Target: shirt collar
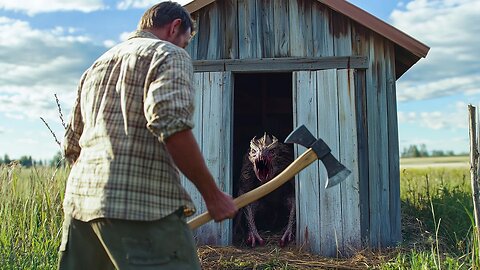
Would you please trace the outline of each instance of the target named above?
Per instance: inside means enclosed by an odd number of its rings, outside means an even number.
[[[137,38],[144,38],[159,39],[158,37],[151,33],[147,31],[141,30],[136,30],[129,35],[128,40],[130,39]]]

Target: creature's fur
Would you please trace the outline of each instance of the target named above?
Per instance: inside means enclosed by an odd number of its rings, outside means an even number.
[[[259,139],[253,138],[251,142],[249,151],[244,157],[239,183],[239,195],[243,194],[269,181],[285,169],[293,160],[292,150],[288,146],[279,142],[274,136],[270,136],[266,134]],[[256,225],[259,217],[263,217],[263,223],[267,222],[276,227],[279,225],[275,222],[282,222],[281,212],[287,213],[283,218],[283,225],[286,231],[280,242],[281,247],[292,240],[294,227],[295,213],[295,202],[294,181],[290,180],[279,188],[258,201],[251,204],[246,207],[239,213],[245,220],[248,230],[247,243],[254,247],[258,241],[261,246],[264,240],[259,236]],[[255,162],[259,160],[268,159],[269,169],[269,174],[268,178],[260,181],[255,172]],[[268,216],[268,220],[264,220],[266,216]]]

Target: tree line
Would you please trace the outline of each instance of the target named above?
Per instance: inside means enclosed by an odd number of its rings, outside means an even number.
[[[468,155],[468,153],[455,154],[454,151],[450,150],[446,151],[442,150],[432,150],[431,152],[427,150],[426,144],[422,144],[418,146],[416,145],[410,145],[409,147],[405,147],[402,152],[401,155],[402,158],[417,157],[432,157],[453,156],[459,156]]]
[[[38,166],[64,166],[65,162],[60,151],[58,151],[51,160],[35,160],[30,156],[23,155],[18,159],[12,159],[6,154],[2,157],[0,157],[0,165],[4,164],[5,165],[11,164],[13,162],[17,162],[25,167]],[[453,156],[457,155],[452,150],[448,151],[438,150],[428,151],[425,143],[420,145],[412,145],[405,147],[401,153],[401,158],[416,157],[432,157]],[[468,153],[462,153],[461,155],[468,155]]]
[[[18,159],[16,159],[10,158],[8,154],[6,154],[2,157],[0,157],[0,165],[8,165],[13,163],[17,163],[25,167],[40,166],[61,166],[65,165],[62,155],[60,151],[58,151],[51,160],[36,160],[31,157],[26,155],[22,156]]]

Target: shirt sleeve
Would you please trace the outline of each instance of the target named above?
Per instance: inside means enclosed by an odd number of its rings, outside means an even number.
[[[170,53],[165,59],[157,60],[161,62],[156,69],[154,78],[149,85],[144,103],[144,111],[147,122],[147,128],[162,141],[177,132],[193,128],[194,96],[192,84],[193,76],[193,69],[190,57],[184,50],[179,50]],[[155,62],[151,65],[155,66]]]
[[[63,155],[68,162],[73,163],[76,161],[80,154],[81,148],[79,144],[79,140],[82,134],[84,125],[83,120],[81,113],[81,108],[80,99],[83,82],[86,76],[87,72],[85,72],[82,77],[78,86],[77,92],[77,96],[71,113],[69,121],[67,125],[66,131],[63,142]]]

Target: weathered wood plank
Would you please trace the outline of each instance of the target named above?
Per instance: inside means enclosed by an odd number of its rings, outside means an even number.
[[[193,61],[194,69],[195,72],[230,71],[237,72],[283,72],[307,70],[340,69],[352,68],[359,69],[363,69],[368,67],[368,60],[366,57],[358,56],[354,56],[350,57],[330,57],[308,58],[296,57],[288,58],[270,58],[262,59],[210,60],[203,60]]]
[[[313,38],[313,26],[312,21],[313,17],[312,12],[312,7],[315,2],[314,1],[306,0],[300,0],[300,4],[299,9],[300,7],[300,12],[302,15],[303,20],[302,21],[302,27],[304,35],[304,55],[307,57],[314,57]]]
[[[351,26],[352,50],[352,54],[355,55],[369,55],[370,34],[370,30],[369,30],[363,26],[358,24],[359,23],[352,23]]]
[[[274,50],[273,57],[285,57],[289,56],[289,47],[290,43],[289,38],[289,23],[288,18],[289,14],[288,9],[288,2],[284,1],[274,1],[273,18],[274,24],[273,22],[274,30]]]
[[[202,136],[203,124],[202,113],[203,104],[202,99],[204,86],[203,82],[204,78],[204,73],[195,73],[194,78],[193,84],[195,91],[195,109],[193,119],[195,125],[192,131],[201,151],[202,143]],[[203,212],[206,208],[203,200],[200,194],[192,182],[189,180],[182,174],[181,177],[182,184],[189,194],[191,196],[192,200],[195,205],[197,210],[196,215]]]
[[[289,19],[291,28],[290,35],[290,56],[295,56],[310,57],[314,56],[313,40],[312,17],[312,8],[313,2],[309,0],[289,0]]]
[[[369,211],[370,215],[369,224],[370,233],[369,238],[371,247],[375,248],[381,246],[380,223],[381,218],[380,207],[380,194],[381,186],[380,188],[381,174],[380,169],[381,165],[384,161],[380,159],[380,135],[379,131],[380,127],[380,123],[378,118],[379,110],[379,102],[377,98],[378,85],[377,84],[377,73],[378,73],[375,52],[377,48],[374,37],[369,35],[369,54],[370,66],[366,71],[367,112],[368,140],[368,158],[369,162],[368,166],[369,176]]]
[[[329,146],[333,155],[338,159],[340,152],[339,143],[338,94],[336,70],[323,70],[317,72],[317,85],[318,133],[318,137],[323,139]],[[328,189],[320,188],[321,226],[321,254],[327,256],[334,257],[343,253],[342,246],[343,248],[342,214],[341,195],[340,184]],[[320,169],[320,176],[321,186],[323,186],[327,178],[327,173],[323,164],[319,163]]]
[[[220,12],[220,20],[221,26],[220,26],[222,34],[224,37],[224,41],[220,41],[220,43],[216,45],[220,47],[223,43],[221,58],[228,59],[238,59],[238,36],[239,38],[238,27],[237,13],[238,8],[237,6],[238,2],[235,0],[224,0],[222,1],[218,1],[218,4]]]
[[[195,59],[207,59],[208,47],[208,41],[210,34],[210,19],[207,12],[204,10],[202,10],[198,12],[198,34],[197,32],[196,37],[198,39],[197,58]]]
[[[198,36],[196,33],[190,41],[189,44],[185,49],[189,54],[192,60],[197,60],[198,54]],[[196,13],[191,15],[193,20],[196,22],[196,32],[198,32],[199,22],[200,24],[199,17],[199,13]]]
[[[220,130],[220,137],[224,143],[217,143],[217,145],[220,149],[220,153],[221,167],[220,166],[221,174],[219,180],[221,184],[220,188],[229,195],[233,195],[233,126],[233,84],[233,76],[231,72],[223,72],[219,87],[221,92],[221,99],[222,117],[221,115],[222,126]],[[221,245],[232,245],[232,220],[229,219],[220,223],[221,227]]]
[[[264,12],[262,12],[263,0],[255,0],[255,23],[254,27],[256,39],[255,50],[255,54],[258,58],[262,58],[263,56],[263,42],[262,44],[263,36],[263,26],[262,19],[263,21]]]
[[[370,246],[370,218],[369,185],[369,162],[368,131],[367,98],[367,91],[366,70],[357,70],[357,74],[355,78],[357,101],[357,127],[359,163],[360,191],[360,209],[361,213],[360,220],[362,240],[363,246]],[[352,51],[354,55],[369,55],[370,32],[364,27],[355,23],[352,26]]]
[[[359,189],[358,150],[357,140],[356,105],[356,99],[354,79],[354,69],[337,70],[338,97],[339,107],[340,154],[340,162],[350,169],[352,173],[345,181],[341,182],[340,186],[342,197],[342,215],[344,255],[348,256],[352,255],[361,248],[360,206]]]
[[[397,108],[396,91],[395,64],[394,43],[388,42],[385,47],[385,58],[386,80],[387,110],[388,132],[388,151],[390,160],[389,161],[389,182],[390,186],[389,190],[390,206],[391,242],[394,245],[402,241],[401,224],[400,192],[399,144],[398,131]]]
[[[194,72],[196,73],[201,72],[199,73],[208,72],[219,72],[226,71],[225,64],[226,64],[226,60],[195,60],[197,61],[193,61]]]
[[[369,174],[368,170],[369,166],[368,155],[368,137],[367,114],[367,104],[366,81],[366,75],[364,70],[356,70],[355,81],[356,107],[357,135],[359,180],[360,225],[362,245],[367,246],[369,245],[369,220],[370,216],[369,209]]]
[[[288,0],[289,19],[290,27],[290,56],[299,57],[304,56],[305,48],[304,40],[302,31],[305,29],[302,29],[303,24],[299,8],[298,0]]]
[[[352,37],[350,20],[346,17],[336,12],[334,12],[332,17],[333,21],[333,27],[335,40],[334,45],[334,52],[335,56],[348,56],[352,55]]]
[[[195,111],[193,120],[196,125],[192,131],[200,148],[202,152],[203,143],[203,106],[204,108],[203,99],[203,95],[206,90],[204,81],[206,73],[198,73],[194,75],[195,101]],[[183,176],[182,182],[184,186],[190,195],[196,207],[197,212],[192,218],[206,211],[205,203],[201,195],[193,184]],[[203,241],[202,237],[203,233],[202,228],[194,232],[197,243],[202,243]]]
[[[208,6],[208,15],[210,19],[209,29],[210,29],[208,41],[207,58],[205,59],[221,59],[222,57],[221,53],[223,49],[221,45],[225,39],[224,35],[226,34],[220,29],[224,29],[221,27],[219,6],[218,2],[214,2]]]
[[[390,221],[389,178],[388,131],[387,109],[386,102],[386,88],[384,54],[384,42],[383,38],[375,34],[370,37],[370,53],[371,69],[367,69],[367,103],[368,111],[369,157],[370,189],[369,187],[370,199],[370,237],[372,247],[382,247],[390,244],[391,230]]]
[[[478,123],[476,109],[476,107],[470,104],[468,105],[469,127],[470,155],[470,163],[471,185],[473,205],[474,227],[474,235],[476,234],[477,243],[480,243],[480,185],[478,177],[480,162],[479,156],[478,141],[477,128]]]
[[[319,169],[318,164],[307,167],[298,174],[296,179],[297,217],[297,244],[316,254],[320,253],[320,226],[321,222],[320,217],[321,212],[319,195],[321,186],[319,180]],[[314,134],[318,134],[317,107],[317,76],[315,72],[305,71],[301,71],[293,73],[293,98],[294,120],[294,126],[305,125]],[[297,157],[306,150],[304,147],[295,145],[295,156]]]
[[[221,143],[219,146],[218,142],[222,140],[220,131],[222,123],[222,115],[221,100],[222,96],[221,85],[221,79],[222,73],[214,72],[210,73],[207,73],[204,81],[205,89],[203,100],[203,117],[206,122],[203,126],[203,136],[202,145],[203,155],[207,166],[212,174],[218,186],[221,186],[224,179],[221,179],[221,166],[220,153]],[[221,244],[221,229],[218,223],[211,222],[202,226],[201,229],[203,232],[201,236],[204,240],[204,244]]]
[[[380,140],[376,142],[379,146],[379,159],[380,173],[380,212],[381,210],[380,231],[382,246],[386,246],[391,244],[390,204],[390,198],[389,165],[390,161],[389,152],[388,123],[387,112],[386,77],[385,54],[384,50],[385,46],[385,39],[379,35],[375,35],[376,48],[375,52],[377,61],[377,86],[378,112],[377,116],[379,120],[379,124]]]
[[[257,15],[261,16],[256,19],[260,21],[259,25],[261,27],[256,29],[262,37],[258,41],[257,46],[261,47],[261,54],[256,57],[269,58],[274,57],[275,40],[274,19],[274,0],[257,0]]]
[[[313,57],[319,57],[334,56],[334,52],[333,48],[334,44],[334,40],[331,29],[332,27],[331,23],[332,11],[328,8],[321,4],[317,2],[312,2],[312,23],[313,45]]]
[[[258,24],[256,12],[256,0],[238,0],[237,6],[238,8],[238,29],[239,59],[258,58],[257,51],[257,24]]]
[[[231,119],[232,97],[233,93],[232,88],[232,73],[216,72],[209,73],[199,73],[195,74],[194,81],[195,85],[201,85],[202,91],[196,91],[196,110],[194,116],[194,120],[197,124],[193,131],[200,147],[206,163],[218,186],[225,192],[232,194],[232,182],[231,167],[232,159],[231,154],[232,150],[231,139],[232,134]],[[226,222],[218,223],[211,222],[200,227],[194,232],[198,244],[231,245],[231,220]],[[183,177],[182,182],[188,191],[197,208],[197,215],[207,211],[204,201],[197,189]],[[226,137],[229,143],[223,144],[218,144],[219,141],[223,141]]]

